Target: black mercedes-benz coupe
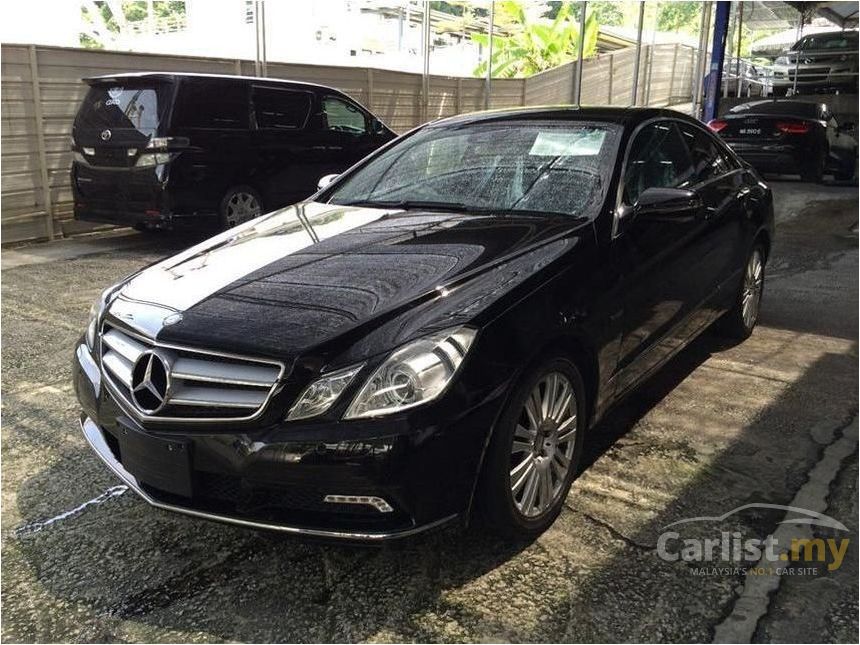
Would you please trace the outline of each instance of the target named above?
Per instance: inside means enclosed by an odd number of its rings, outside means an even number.
[[[576,472],[585,437],[606,412],[714,321],[740,340],[749,335],[756,323],[773,232],[772,195],[758,175],[697,120],[666,110],[558,107],[489,112],[436,121],[402,136],[340,175],[307,201],[260,217],[147,268],[106,290],[93,306],[90,324],[76,349],[74,379],[85,437],[108,467],[151,505],[207,519],[307,536],[376,541],[406,536],[481,512],[499,532],[528,537],[546,529],[558,515]]]

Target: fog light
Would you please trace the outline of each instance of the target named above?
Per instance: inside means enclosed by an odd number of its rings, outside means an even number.
[[[385,513],[393,512],[393,508],[382,498],[374,496],[336,495],[327,495],[323,498],[325,503],[344,504],[353,504],[373,506],[378,512]]]

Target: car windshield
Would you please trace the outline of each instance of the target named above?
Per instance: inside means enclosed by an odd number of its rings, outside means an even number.
[[[446,208],[468,212],[588,215],[603,199],[616,152],[619,126],[604,123],[508,121],[475,125],[428,127],[406,138],[378,156],[348,178],[330,194],[329,201],[336,204],[410,208]]]
[[[793,50],[826,50],[833,49],[838,50],[857,49],[858,42],[856,33],[847,32],[811,35],[802,38],[795,46]]]

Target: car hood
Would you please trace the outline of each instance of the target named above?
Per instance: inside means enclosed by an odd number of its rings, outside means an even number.
[[[456,312],[472,314],[481,294],[468,294],[468,290],[499,292],[537,270],[570,246],[572,232],[582,229],[588,220],[571,218],[514,217],[351,207],[307,202],[277,211],[219,235],[136,274],[123,285],[109,308],[111,316],[160,341],[290,359],[346,335],[362,335],[427,302],[450,322]],[[458,294],[439,307],[432,306],[432,300],[443,298],[452,289]],[[432,324],[432,317],[422,305],[424,323]],[[516,266],[516,279],[504,267]]]

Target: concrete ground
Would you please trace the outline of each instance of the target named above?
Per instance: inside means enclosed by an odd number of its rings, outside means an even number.
[[[83,443],[68,375],[73,343],[85,325],[89,305],[104,286],[189,242],[122,234],[2,251],[2,640],[7,641],[676,641],[749,640],[858,642],[857,480],[858,302],[858,187],[818,186],[776,181],[778,235],[771,259],[760,326],[749,341],[731,348],[709,333],[697,340],[587,438],[586,469],[573,486],[563,514],[549,531],[531,544],[510,544],[472,531],[463,535],[450,530],[385,549],[361,549],[300,543],[276,536],[192,520],[151,509],[121,486]],[[782,576],[765,591],[736,572],[695,576],[692,565],[661,560],[655,547],[665,525],[694,516],[718,516],[749,503],[796,505],[826,513],[847,526],[852,545],[840,569],[815,576]],[[782,527],[783,512],[750,508],[699,530],[723,529],[762,539]]]

